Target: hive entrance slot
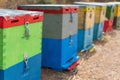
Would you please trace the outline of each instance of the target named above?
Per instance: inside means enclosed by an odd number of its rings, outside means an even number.
[[[67,11],[69,11],[69,9],[64,9]]]
[[[39,19],[39,17],[34,17],[33,20],[35,20]]]
[[[11,23],[16,23],[20,20],[12,20]]]
[[[77,8],[72,9],[75,11],[77,11]]]
[[[73,56],[72,58],[71,58],[66,62],[71,62],[73,60]]]
[[[73,9],[76,10],[77,10],[77,8]]]

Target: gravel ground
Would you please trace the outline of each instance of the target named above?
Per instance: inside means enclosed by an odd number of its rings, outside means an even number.
[[[106,37],[106,41],[97,41],[95,42],[96,52],[92,53],[84,53],[84,55],[80,53],[78,54],[81,55],[80,64],[76,67],[77,68],[71,71],[67,71],[59,72],[53,70],[47,69],[46,68],[42,69],[42,75],[41,73],[42,80],[120,80],[120,32],[119,30],[115,30],[115,31],[112,32],[114,33],[110,33],[105,35]]]

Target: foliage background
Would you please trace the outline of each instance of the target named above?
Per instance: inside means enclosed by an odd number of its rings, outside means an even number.
[[[88,2],[88,1],[92,2],[96,1],[94,2],[102,2],[115,1],[120,1],[120,0],[0,0],[0,8],[4,8],[15,9],[18,5],[25,4],[70,4],[75,1],[84,1]]]

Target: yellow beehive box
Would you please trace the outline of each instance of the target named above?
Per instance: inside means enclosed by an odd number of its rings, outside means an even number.
[[[91,6],[79,6],[79,10],[78,15],[79,13],[78,18],[78,29],[88,29],[93,27],[94,25],[94,17],[95,11],[95,7]]]
[[[104,6],[96,6],[95,11],[95,23],[100,23],[104,22],[106,13],[106,7]]]
[[[104,21],[105,20],[106,10],[106,4],[102,3],[92,2],[73,2],[76,4],[90,6],[95,6],[95,23],[100,23]]]
[[[114,13],[115,18],[116,17],[120,17],[120,4],[118,5],[116,5],[114,11],[115,9]]]

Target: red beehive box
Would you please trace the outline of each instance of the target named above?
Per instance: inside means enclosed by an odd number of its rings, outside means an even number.
[[[14,16],[14,18],[7,15],[6,13],[6,16],[0,16],[0,28],[7,28],[12,26],[13,27],[13,26],[18,26],[23,24],[25,24],[25,21],[29,21],[29,23],[34,23],[34,22],[43,21],[43,16],[40,15],[34,15],[34,12],[30,11],[29,12],[26,12],[26,14],[23,15],[21,15],[21,13],[18,12],[24,12],[24,11],[20,11],[20,10],[18,11],[16,10],[16,16]],[[2,12],[7,12],[7,10]],[[8,10],[9,12],[12,12],[12,11]],[[17,16],[19,14],[20,16]],[[2,15],[3,13],[1,13]],[[33,15],[31,16],[31,15]],[[2,9],[1,9],[2,10]],[[31,12],[32,12],[32,13]],[[32,14],[33,13],[33,14]],[[27,17],[26,16],[27,16]]]
[[[104,23],[104,30],[103,28],[104,32],[110,32],[114,29],[112,28],[113,24],[113,20],[105,20]]]

